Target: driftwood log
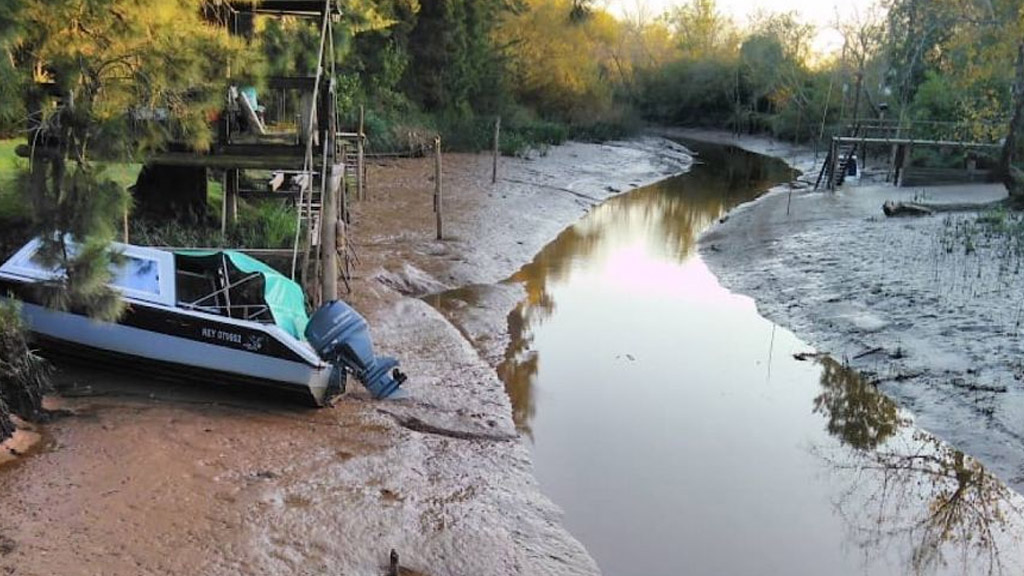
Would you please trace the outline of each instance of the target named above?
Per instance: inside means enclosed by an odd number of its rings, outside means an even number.
[[[908,216],[925,216],[934,214],[934,210],[924,205],[916,203],[910,203],[886,201],[882,208],[885,215],[889,217]]]
[[[910,216],[924,216],[942,212],[979,212],[999,208],[1003,208],[1011,210],[1020,210],[1024,207],[1013,198],[1008,198],[989,202],[947,203],[937,203],[906,202],[886,201],[882,207],[884,214],[889,217]]]

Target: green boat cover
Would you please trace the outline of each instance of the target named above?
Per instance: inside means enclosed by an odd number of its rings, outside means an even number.
[[[305,300],[303,291],[298,284],[263,262],[242,253],[230,250],[216,251],[189,250],[175,253],[184,256],[205,257],[223,253],[237,269],[245,274],[260,273],[264,279],[264,298],[274,319],[275,324],[299,340],[304,340],[304,331],[308,322],[308,316],[305,309]]]

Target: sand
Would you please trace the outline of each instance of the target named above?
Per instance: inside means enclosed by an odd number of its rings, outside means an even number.
[[[563,229],[610,196],[685,170],[690,161],[684,150],[656,137],[603,145],[570,143],[529,159],[503,159],[498,184],[491,185],[489,156],[445,155],[446,238],[434,240],[432,159],[394,160],[370,165],[370,199],[354,206],[353,246],[358,258],[350,301],[368,318],[379,350],[401,358],[412,399],[378,403],[357,387],[331,409],[308,410],[257,397],[79,370],[62,375],[70,390],[62,405],[77,414],[46,425],[47,448],[0,470],[0,574],[120,574],[383,573],[390,548],[400,552],[403,565],[425,574],[596,574],[596,563],[561,524],[561,511],[539,491],[527,448],[515,432],[508,398],[492,367],[507,336],[498,319],[522,296],[515,287],[501,284],[488,291],[479,322],[461,322],[462,333],[420,297],[460,286],[497,283],[511,275]],[[999,187],[896,190],[880,185],[848,186],[834,195],[786,186],[735,210],[701,239],[701,253],[728,288],[754,296],[762,313],[816,346],[873,375],[883,389],[915,414],[918,424],[978,458],[1020,490],[1024,457],[1019,330],[1022,281],[991,255],[999,246],[977,246],[973,253],[949,251],[939,238],[958,225],[944,215],[891,221],[881,215],[882,201],[926,195],[932,202],[1002,196]],[[763,139],[690,131],[675,134],[728,143],[780,157],[812,175],[812,152]]]
[[[445,156],[446,239],[435,241],[430,159],[396,160],[370,166],[369,199],[353,206],[353,242],[358,260],[350,301],[368,318],[378,351],[401,358],[410,400],[375,402],[357,385],[331,409],[309,410],[254,395],[80,369],[63,371],[63,407],[75,414],[47,425],[48,448],[0,470],[0,574],[382,574],[392,548],[400,553],[402,566],[430,575],[494,574],[583,575],[599,573],[591,556],[561,525],[561,511],[538,490],[528,450],[515,431],[508,396],[489,362],[441,314],[418,297],[454,286],[502,281],[564,229],[605,198],[685,170],[691,161],[682,148],[657,137],[602,145],[571,143],[525,159],[503,159],[498,184],[490,184],[490,157],[454,154]]]

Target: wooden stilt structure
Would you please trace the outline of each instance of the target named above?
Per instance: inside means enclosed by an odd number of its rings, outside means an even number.
[[[335,52],[333,42],[333,22],[340,13],[339,0],[226,0],[204,8],[204,14],[212,21],[226,26],[232,34],[245,34],[251,27],[239,24],[256,15],[308,18],[317,21],[320,34],[316,70],[305,76],[271,77],[266,79],[267,89],[281,105],[271,117],[297,119],[297,124],[289,132],[273,133],[275,126],[267,125],[252,87],[233,85],[224,99],[225,107],[218,119],[217,140],[205,152],[186,151],[178,147],[148,156],[147,163],[163,167],[196,167],[223,170],[220,232],[226,235],[238,217],[239,197],[275,198],[294,203],[296,210],[296,225],[290,270],[293,279],[300,280],[312,302],[336,298],[339,276],[349,286],[347,227],[338,223],[348,217],[343,174],[349,169],[357,174],[356,185],[364,191],[362,179],[364,139],[362,117],[354,151],[359,155],[350,161],[340,152],[335,87]],[[243,190],[243,171],[257,170],[274,174],[263,190]],[[32,144],[32,179],[43,178],[49,143]],[[338,245],[343,247],[346,265],[339,270],[337,263]],[[33,117],[42,117],[42,105],[29,105]],[[127,242],[129,225],[125,215],[123,237]],[[298,109],[287,109],[289,103],[298,105]],[[297,92],[298,96],[289,98],[289,92]]]

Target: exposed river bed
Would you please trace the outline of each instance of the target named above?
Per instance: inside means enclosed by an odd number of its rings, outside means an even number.
[[[541,489],[565,510],[567,527],[588,549],[606,574],[871,574],[1020,572],[1024,500],[969,457],[914,426],[912,416],[834,359],[811,354],[811,347],[758,314],[754,301],[724,289],[694,250],[697,236],[731,208],[792,177],[783,162],[728,147],[692,143],[700,161],[691,172],[607,201],[566,231],[504,285],[521,287],[526,296],[507,317],[510,340],[498,367],[513,404],[516,424],[530,446]],[[464,324],[495,288],[483,286],[453,291],[430,300],[457,325]]]
[[[491,184],[490,156],[446,156],[446,240],[435,242],[430,158],[372,165],[373,201],[354,206],[360,262],[350,301],[367,317],[380,352],[401,358],[411,399],[375,403],[358,386],[330,409],[310,410],[260,395],[61,366],[61,404],[72,414],[40,426],[44,442],[0,472],[0,574],[385,574],[390,549],[399,551],[403,568],[434,575],[593,575],[601,567],[606,574],[787,574],[1020,573],[1021,499],[973,460],[922,431],[875,387],[826,357],[792,358],[812,348],[758,316],[752,300],[725,291],[694,251],[696,236],[733,206],[790,177],[782,163],[730,149],[694,145],[703,163],[684,176],[606,201],[610,196],[677,174],[691,163],[685,151],[658,137],[623,142],[558,146],[533,159],[504,159],[497,184]],[[747,267],[761,266],[757,242],[734,230],[751,244],[724,244],[722,235],[757,210],[744,210],[717,227],[720,256],[750,251]],[[794,215],[812,201],[832,202],[834,196],[793,194]],[[874,225],[859,216],[844,224],[849,232]],[[480,283],[422,301],[420,295]],[[588,214],[543,250],[565,225]],[[819,246],[798,253],[808,259],[823,252]],[[535,254],[535,262],[500,283]],[[724,279],[723,263],[707,257]],[[768,292],[747,286],[758,299]]]

